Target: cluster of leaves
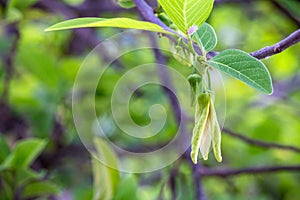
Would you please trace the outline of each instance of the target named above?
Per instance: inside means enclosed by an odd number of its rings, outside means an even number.
[[[37,139],[29,139],[23,140],[15,144],[15,148],[10,149],[4,138],[0,136],[0,175],[2,178],[0,193],[1,199],[5,200],[17,198],[25,199],[30,198],[44,197],[53,194],[57,194],[60,190],[55,184],[50,181],[45,181],[44,179],[46,175],[43,171],[39,172],[32,170],[30,167],[34,161],[39,155],[45,147],[47,143],[45,140]]]

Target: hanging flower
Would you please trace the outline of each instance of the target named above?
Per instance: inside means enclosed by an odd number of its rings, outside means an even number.
[[[204,160],[207,160],[211,145],[212,146],[216,160],[220,163],[222,161],[221,150],[221,132],[217,118],[215,109],[213,101],[212,94],[210,93],[203,93],[198,96],[196,100],[195,117],[195,126],[193,130],[192,142],[191,151],[191,158],[194,163],[197,164],[199,150]]]

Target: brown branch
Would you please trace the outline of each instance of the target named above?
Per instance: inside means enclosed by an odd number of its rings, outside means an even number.
[[[277,43],[272,46],[269,46],[261,49],[255,52],[252,52],[250,55],[257,58],[258,59],[263,59],[274,55],[280,53],[290,47],[300,42],[300,29],[298,29],[290,35],[281,41]]]
[[[264,148],[274,148],[279,149],[292,151],[298,153],[300,153],[300,148],[294,147],[295,146],[283,145],[275,143],[266,142],[249,138],[243,135],[236,133],[235,132],[230,130],[226,128],[223,128],[223,133],[224,133],[231,136],[239,139],[243,141],[252,145],[258,146]]]
[[[196,200],[206,200],[207,198],[204,190],[202,184],[202,175],[199,173],[196,172],[198,171],[196,170],[204,168],[203,167],[201,163],[197,164],[199,165],[194,165],[190,158],[189,161],[192,167],[193,180],[195,189],[195,194]]]
[[[154,10],[143,0],[133,0],[133,1],[136,5],[137,8],[141,14],[145,19],[146,20],[150,22],[154,23],[160,26],[166,30],[171,32],[175,32],[171,29],[165,24],[154,14]]]
[[[212,176],[225,178],[229,176],[233,176],[249,174],[250,175],[265,173],[284,172],[284,171],[289,172],[300,172],[300,166],[298,165],[294,165],[292,166],[270,166],[254,167],[239,169],[219,169],[211,170],[207,168],[198,168],[197,172],[201,175],[206,177],[210,177]]]

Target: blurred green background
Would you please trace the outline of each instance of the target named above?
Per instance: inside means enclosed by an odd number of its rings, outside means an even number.
[[[1,96],[0,111],[0,199],[59,199],[63,200],[102,199],[144,199],[196,199],[197,192],[201,189],[207,199],[226,200],[242,200],[247,199],[270,200],[278,199],[291,200],[299,199],[300,187],[300,171],[294,170],[276,171],[272,173],[244,174],[229,176],[200,176],[187,158],[183,157],[170,166],[154,172],[143,174],[134,174],[119,172],[107,168],[91,156],[80,141],[75,128],[72,115],[72,87],[78,70],[85,57],[100,41],[123,31],[115,28],[85,29],[45,33],[44,29],[53,24],[70,18],[91,16],[98,17],[127,17],[139,19],[140,15],[136,8],[124,9],[112,0],[12,0],[0,2],[1,9],[0,34],[0,92]],[[226,93],[226,129],[256,140],[300,147],[300,72],[300,45],[298,44],[279,54],[263,60],[272,75],[275,89],[273,96],[267,96],[257,92],[240,82],[227,76],[223,76]],[[240,0],[216,1],[212,14],[208,21],[216,30],[219,41],[216,52],[229,48],[237,48],[249,52],[255,51],[278,42],[300,27],[300,1],[296,0]],[[217,163],[211,154],[208,161],[203,161],[199,169],[237,169],[264,166],[300,166],[300,153],[276,148],[263,148],[243,141],[224,132],[222,141],[223,163]],[[144,87],[132,98],[130,111],[133,119],[139,125],[149,124],[148,107],[158,103],[164,105],[168,114],[167,122],[160,135],[141,141],[120,137],[121,131],[116,128],[111,129],[110,139],[124,147],[139,148],[148,151],[169,141],[177,130],[177,125],[173,110],[165,92],[158,87]],[[153,52],[145,51],[121,57],[107,72],[95,95],[97,114],[109,123],[114,123],[110,111],[110,97],[114,86],[124,73],[142,62],[156,62]],[[165,54],[167,65],[172,66],[186,76],[191,70],[181,66],[169,54]],[[116,159],[110,149],[103,150],[105,145],[98,141],[100,151],[107,152],[111,159]],[[166,39],[155,37],[156,42],[167,47]],[[110,56],[108,52],[102,52],[100,61]],[[125,41],[124,45],[133,45],[134,37],[131,41]],[[155,9],[156,1],[147,2]],[[193,120],[188,126],[191,132]],[[144,31],[142,37],[148,37]],[[192,119],[194,114],[188,113]]]

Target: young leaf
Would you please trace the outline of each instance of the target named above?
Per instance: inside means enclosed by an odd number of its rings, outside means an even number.
[[[5,138],[1,135],[0,136],[0,165],[10,153],[10,149],[7,143]]]
[[[121,180],[118,186],[115,196],[113,200],[123,200],[128,199],[133,200],[137,200],[137,194],[138,184],[135,176],[131,175],[129,175]]]
[[[93,170],[94,186],[94,193],[93,198],[94,200],[111,199],[113,198],[113,195],[116,190],[120,180],[119,172],[115,169],[118,169],[118,160],[117,156],[113,150],[106,141],[105,141],[100,138],[95,138],[94,142],[98,155],[100,158],[100,160],[105,162],[106,163],[102,163],[94,157],[93,156],[92,163]],[[105,166],[108,162],[110,166]]]
[[[30,198],[42,196],[55,194],[59,193],[60,190],[59,189],[56,185],[51,182],[47,181],[43,181],[45,182],[37,182],[29,184],[26,186],[23,192],[23,194],[22,196],[27,199],[28,198]]]
[[[7,157],[2,166],[4,168],[10,168],[19,169],[28,167],[30,165],[46,146],[46,142],[45,140],[37,139],[25,139],[27,140],[23,140],[17,144],[15,148],[9,156]]]
[[[269,72],[265,65],[257,59],[251,56],[247,53],[240,50],[233,49],[229,49],[222,52],[216,56],[211,60],[207,62],[208,65],[218,69],[238,79],[252,87],[262,92],[269,94],[273,92],[272,80]]]
[[[199,150],[201,146],[201,142],[203,142],[203,136],[202,136],[205,130],[207,125],[207,121],[209,113],[210,103],[210,96],[207,94],[202,94],[196,99],[195,118],[195,126],[193,130],[192,140],[191,145],[191,151],[190,155],[192,160],[194,164],[197,164]]]
[[[195,25],[200,26],[209,16],[213,6],[214,0],[159,0],[160,5],[161,5],[170,18],[178,28],[179,30],[185,34],[187,34],[188,29],[192,26]]]
[[[128,18],[113,18],[109,19],[103,18],[76,18],[78,19],[73,19],[58,23],[46,29],[45,31],[52,31],[70,29],[78,28],[97,27],[110,27],[123,28],[134,29],[150,31],[155,32],[159,32],[167,34],[174,34],[170,32],[163,29],[163,28],[156,24],[144,21],[140,21]]]
[[[180,63],[183,65],[188,67],[192,66],[194,58],[194,55],[187,50],[188,49],[183,48],[180,46],[175,46],[175,44],[173,43],[171,43],[171,47],[170,49],[174,58]]]
[[[215,32],[212,26],[211,26],[207,23],[205,23],[201,25],[193,36],[194,37],[195,37],[198,42],[203,48],[203,49],[207,51],[207,52],[212,50],[213,49],[214,49],[217,44],[217,37]]]
[[[218,162],[222,162],[221,147],[221,132],[217,117],[217,116],[214,105],[212,98],[211,101],[210,113],[211,123],[211,135],[213,150],[215,157]]]

